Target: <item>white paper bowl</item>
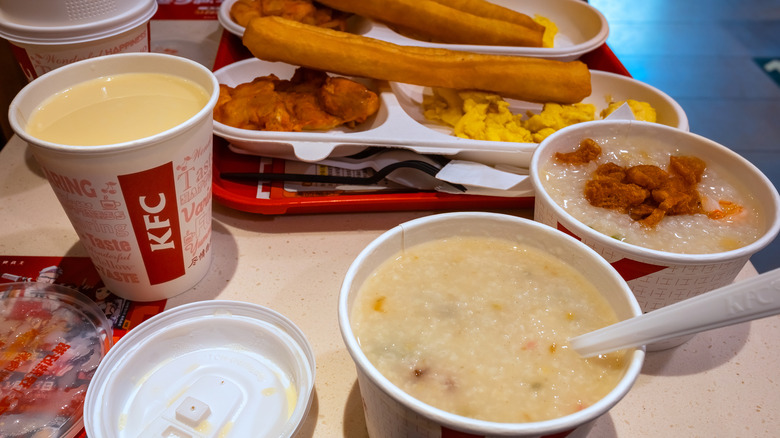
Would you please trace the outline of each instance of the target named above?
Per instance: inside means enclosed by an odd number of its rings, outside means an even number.
[[[606,41],[609,31],[607,20],[596,8],[581,0],[525,0],[521,2],[509,0],[493,0],[493,3],[524,13],[530,16],[541,15],[553,21],[559,29],[552,48],[469,45],[432,43],[409,38],[399,34],[385,25],[363,17],[354,17],[349,24],[348,32],[405,46],[431,47],[473,52],[534,57],[564,61],[574,60],[583,54],[591,51],[602,45]],[[239,37],[243,36],[244,28],[233,21],[230,16],[230,9],[237,0],[224,0],[218,13],[218,19],[224,28]]]
[[[370,146],[405,148],[421,153],[431,153],[457,157],[460,152],[478,150],[485,153],[500,154],[504,163],[519,165],[527,164],[535,145],[503,142],[489,142],[465,139],[434,131],[414,121],[409,114],[414,108],[405,109],[402,105],[415,105],[400,102],[386,82],[352,78],[361,82],[378,93],[380,98],[380,107],[378,113],[354,129],[339,127],[328,131],[282,132],[239,129],[214,121],[214,133],[228,141],[235,152],[314,162],[330,157],[341,157],[356,153]],[[264,61],[252,58],[223,67],[215,72],[218,82],[232,87],[272,73],[283,79],[290,79],[297,67],[286,63]]]
[[[421,402],[395,386],[377,370],[364,354],[351,328],[350,315],[355,298],[364,282],[378,266],[407,247],[433,240],[456,236],[479,236],[503,238],[540,248],[558,257],[580,272],[587,273],[589,280],[602,292],[621,320],[640,315],[640,310],[630,290],[614,269],[588,247],[556,230],[526,219],[500,214],[476,212],[465,212],[433,215],[404,223],[384,233],[368,245],[355,259],[348,270],[341,288],[338,306],[339,325],[343,339],[356,367],[369,435],[376,438],[403,438],[419,430],[429,431],[427,436],[439,436],[445,429],[454,434],[463,433],[478,436],[500,436],[523,437],[562,436],[575,429],[586,426],[595,419],[604,414],[626,394],[641,371],[645,353],[642,348],[628,352],[626,373],[616,387],[598,402],[573,414],[551,420],[525,423],[499,423],[472,419],[443,411]]]
[[[634,121],[619,120],[584,123],[568,127],[553,134],[542,142],[532,158],[530,170],[535,196],[534,219],[574,236],[592,248],[616,268],[628,283],[644,311],[648,312],[726,285],[732,282],[751,256],[774,240],[780,230],[780,197],[770,180],[752,164],[726,147],[696,134],[658,124]],[[567,152],[576,149],[580,141],[592,137],[598,144],[608,140],[613,145],[659,140],[675,147],[680,155],[692,155],[704,159],[707,165],[725,169],[755,196],[765,215],[765,230],[758,240],[735,250],[706,254],[684,254],[650,249],[620,241],[597,231],[581,222],[554,201],[545,188],[541,171],[557,152]],[[692,336],[687,336],[647,346],[650,351],[678,346]]]

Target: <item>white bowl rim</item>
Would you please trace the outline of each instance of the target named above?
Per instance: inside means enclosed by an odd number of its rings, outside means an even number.
[[[360,369],[366,370],[365,375],[386,394],[407,408],[419,413],[435,423],[456,429],[500,436],[547,434],[571,430],[585,424],[606,413],[626,395],[633,385],[640,373],[645,359],[645,347],[634,349],[624,375],[616,386],[602,399],[582,410],[566,416],[544,421],[521,423],[501,423],[474,419],[450,413],[422,402],[407,394],[392,383],[375,368],[362,351],[351,329],[349,311],[350,288],[356,272],[364,259],[392,235],[403,233],[406,228],[419,226],[452,218],[476,218],[510,220],[535,229],[539,232],[551,233],[593,255],[595,259],[623,285],[624,292],[631,299],[629,304],[636,316],[643,313],[632,292],[614,268],[589,247],[576,239],[541,223],[519,217],[499,213],[479,212],[454,212],[436,214],[408,221],[388,230],[366,246],[355,259],[348,270],[340,290],[338,306],[338,321],[343,340],[349,353]]]
[[[81,60],[58,68],[42,75],[22,88],[9,105],[8,114],[9,122],[14,132],[28,143],[41,148],[63,153],[80,153],[84,149],[93,154],[113,154],[129,149],[154,147],[162,141],[175,137],[208,119],[211,124],[213,109],[219,99],[219,84],[216,77],[209,69],[197,62],[180,56],[149,52],[125,52]],[[80,71],[93,72],[102,68],[100,64],[107,64],[109,70],[115,70],[114,65],[125,63],[132,66],[135,60],[144,60],[155,61],[159,63],[178,64],[206,78],[212,88],[207,103],[196,113],[179,125],[153,135],[134,140],[102,145],[89,146],[77,145],[66,145],[40,139],[29,134],[16,116],[23,101],[37,86],[44,86],[49,82],[56,82],[59,75],[67,74],[72,71]],[[102,77],[106,74],[84,76],[83,82]],[[62,86],[59,90],[64,90],[80,82],[76,81]],[[156,73],[167,73],[161,67]],[[131,67],[126,73],[135,73]]]

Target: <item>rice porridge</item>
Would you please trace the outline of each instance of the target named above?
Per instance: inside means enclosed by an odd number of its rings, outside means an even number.
[[[616,140],[601,140],[598,144],[601,148],[601,155],[590,163],[573,165],[559,162],[553,158],[539,168],[539,176],[544,188],[553,200],[571,215],[585,225],[601,233],[627,243],[655,250],[686,254],[703,254],[723,252],[743,247],[755,241],[763,234],[766,227],[757,201],[752,194],[731,177],[727,170],[708,162],[706,157],[700,157],[706,165],[699,183],[695,186],[701,198],[701,205],[706,214],[683,214],[666,216],[656,225],[649,227],[619,211],[593,206],[584,195],[587,183],[598,167],[606,163],[614,163],[623,167],[650,165],[666,169],[670,162],[670,157],[685,156],[683,152],[660,141],[645,140],[630,144],[616,144]],[[722,212],[724,205],[737,206],[735,210],[722,214],[718,219],[713,213]]]
[[[617,322],[617,317],[607,302],[585,277],[559,259],[539,249],[497,238],[475,237],[454,237],[416,245],[382,264],[362,285],[351,310],[352,328],[366,356],[378,370],[396,386],[421,401],[454,414],[487,421],[516,423],[546,420],[571,414],[596,402],[615,387],[625,372],[626,362],[624,351],[585,360],[567,346],[567,340],[574,336]]]

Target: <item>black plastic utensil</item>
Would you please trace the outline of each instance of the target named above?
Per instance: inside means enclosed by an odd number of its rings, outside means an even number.
[[[406,160],[390,164],[376,171],[373,175],[366,177],[357,177],[326,175],[300,174],[275,173],[259,172],[224,172],[220,173],[220,177],[225,180],[248,181],[289,181],[333,184],[350,185],[369,185],[374,184],[384,179],[391,173],[396,170],[403,168],[414,169],[421,171],[435,178],[440,169],[433,165],[423,161],[415,160]],[[436,180],[454,187],[458,191],[465,192],[466,188],[459,184],[450,183],[445,181]]]

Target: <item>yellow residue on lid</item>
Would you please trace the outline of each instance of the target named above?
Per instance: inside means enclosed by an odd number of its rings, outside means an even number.
[[[222,427],[218,433],[217,437],[220,438],[224,438],[228,437],[231,431],[234,424],[233,422],[228,422]]]
[[[286,398],[288,403],[288,418],[291,416],[297,404],[298,398],[298,394],[296,388],[292,385],[288,385],[285,390],[286,394]]]

